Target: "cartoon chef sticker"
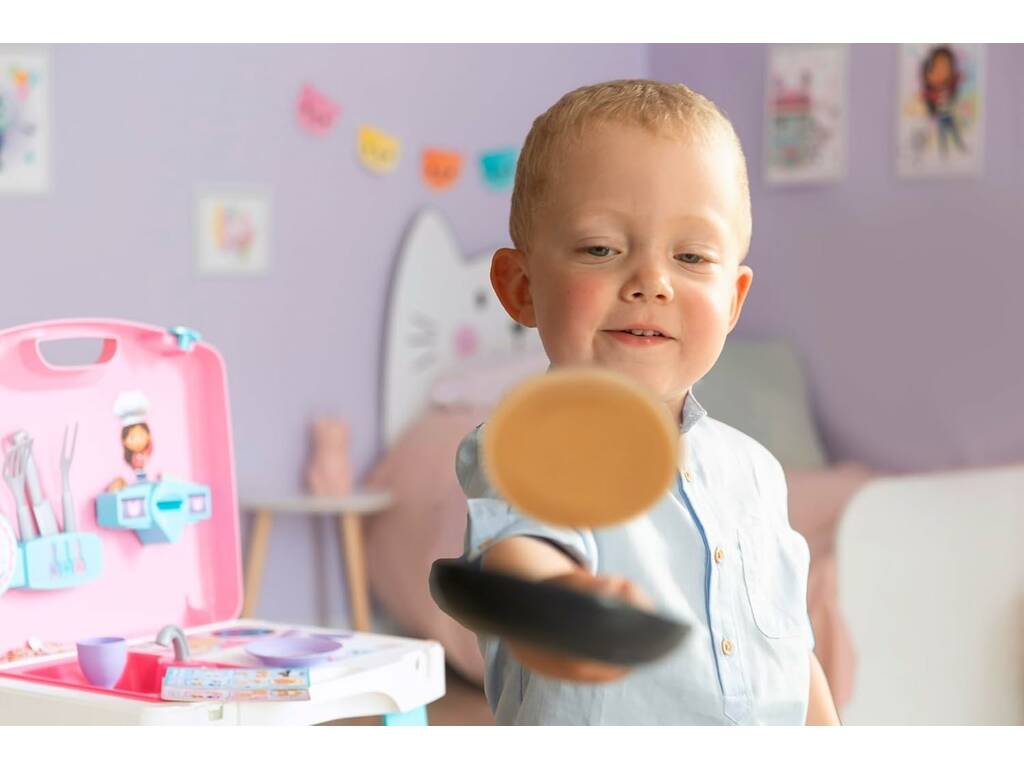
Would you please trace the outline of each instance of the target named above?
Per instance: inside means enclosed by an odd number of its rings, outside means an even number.
[[[114,414],[121,420],[122,426],[121,439],[124,451],[124,459],[135,473],[136,482],[146,482],[145,466],[149,459],[153,448],[153,440],[145,417],[149,408],[149,401],[140,390],[121,392],[115,403]]]

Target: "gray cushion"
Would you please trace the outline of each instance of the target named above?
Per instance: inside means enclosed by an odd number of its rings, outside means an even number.
[[[823,467],[827,462],[821,438],[812,415],[804,376],[794,350],[785,341],[753,341],[730,339],[713,369],[694,386],[695,396],[712,417],[740,430],[757,440],[770,450],[785,467]]]

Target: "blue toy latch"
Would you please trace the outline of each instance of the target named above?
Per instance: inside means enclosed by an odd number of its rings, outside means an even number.
[[[181,325],[177,325],[168,329],[177,339],[178,345],[181,350],[186,352],[191,350],[195,343],[202,340],[202,336],[200,332]]]

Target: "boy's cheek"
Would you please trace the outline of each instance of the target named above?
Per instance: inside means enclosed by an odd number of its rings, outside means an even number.
[[[731,309],[732,303],[732,297],[728,291],[723,289],[709,290],[703,288],[689,291],[684,290],[678,291],[677,298],[682,300],[683,305],[689,314],[709,320],[725,315],[727,317]]]
[[[587,279],[578,277],[564,285],[561,297],[561,302],[566,308],[570,308],[576,312],[584,312],[602,309],[608,300],[609,289],[604,282],[593,278]]]

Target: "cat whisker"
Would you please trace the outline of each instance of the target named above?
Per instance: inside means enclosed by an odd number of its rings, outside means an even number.
[[[412,347],[429,347],[433,348],[436,344],[435,339],[431,338],[409,338],[407,341],[408,345]]]
[[[425,330],[431,332],[435,329],[435,322],[423,314],[415,314],[410,318],[413,324],[420,326]]]

